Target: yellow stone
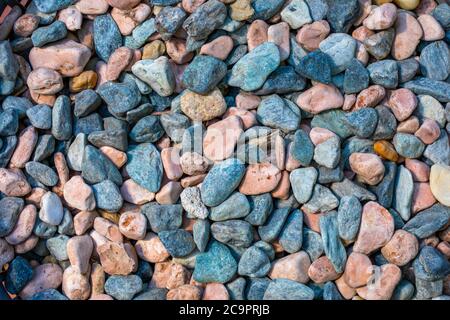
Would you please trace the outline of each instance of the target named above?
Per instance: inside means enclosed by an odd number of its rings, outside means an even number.
[[[100,214],[100,216],[116,224],[118,224],[119,223],[120,215],[121,214],[109,212],[104,210],[97,210]]]
[[[43,264],[46,263],[58,264],[58,260],[53,256],[51,255],[49,255],[45,257],[44,258],[42,262]]]
[[[251,6],[251,0],[238,0],[236,1],[230,5],[230,15],[233,20],[238,21],[244,21],[252,17],[254,13],[254,9]]]
[[[142,59],[156,59],[161,56],[165,53],[166,49],[164,42],[160,40],[155,40],[150,43],[146,44],[143,49],[143,52]]]
[[[157,5],[153,6],[153,13],[156,17],[158,15],[160,11],[165,7],[163,6],[155,6]]]
[[[88,70],[90,71],[85,71],[83,72],[79,75],[70,79],[69,84],[69,88],[71,92],[76,93],[80,92],[87,89],[94,89],[97,83],[98,75],[93,71]]]
[[[419,4],[420,4],[420,0],[394,0],[395,4],[402,9],[408,10],[412,10],[416,9]]]
[[[446,206],[450,206],[450,167],[442,164],[435,164],[431,167],[430,176],[430,187],[433,194],[436,199],[442,204]]]
[[[381,140],[374,143],[374,150],[376,154],[385,159],[390,161],[397,162],[398,160],[398,155],[393,145],[387,141]]]
[[[380,5],[386,3],[390,3],[394,0],[375,0],[375,4]]]

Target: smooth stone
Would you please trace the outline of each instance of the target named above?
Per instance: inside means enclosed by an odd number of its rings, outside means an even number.
[[[423,246],[418,255],[415,259],[412,264],[414,272],[415,277],[421,280],[432,281],[442,280],[444,278],[450,273],[450,264],[443,254],[436,249],[430,246]]]
[[[313,193],[309,201],[303,205],[302,210],[306,211],[309,213],[316,213],[327,212],[332,210],[338,207],[339,201],[336,197],[331,190],[324,186],[317,184],[314,187]]]
[[[174,92],[175,86],[175,78],[171,68],[167,57],[162,56],[154,60],[147,59],[139,61],[132,66],[132,70],[133,74],[137,76],[141,80],[150,85],[153,90],[161,96],[165,97],[169,96]]]
[[[206,248],[209,241],[210,235],[210,224],[208,220],[197,219],[193,226],[193,238],[196,245],[200,252],[204,252]]]
[[[164,231],[171,231],[176,230],[181,227],[182,221],[182,208],[179,204],[167,205],[162,205],[152,202],[142,206],[141,212],[146,216],[150,226],[151,230],[157,233]]]
[[[359,201],[357,197],[353,196],[345,196],[340,199],[340,203],[338,208],[337,219],[338,232],[341,239],[348,241],[354,240],[355,239],[359,229],[361,219],[362,209],[361,203]]]
[[[450,52],[447,44],[443,41],[437,41],[428,45],[421,51],[419,63],[420,63],[420,69],[423,76],[435,80],[443,80],[447,79],[450,73]]]
[[[211,0],[213,1],[208,1],[201,5],[184,21],[182,26],[189,36],[196,40],[201,40],[207,38],[213,31],[221,26],[224,22],[227,15],[227,10],[225,5],[221,2],[216,0]]]
[[[351,135],[349,128],[345,125],[343,120],[346,114],[341,110],[329,110],[314,116],[311,122],[311,127],[318,127],[327,129],[335,133],[344,139]]]
[[[294,210],[288,217],[283,228],[280,233],[279,242],[282,247],[286,252],[290,253],[294,253],[300,250],[302,246],[303,234],[302,235],[303,216],[302,212],[298,210]]]
[[[394,264],[398,266],[403,266],[416,257],[419,249],[419,244],[417,239],[414,235],[403,230],[397,230],[393,236],[390,240],[381,250],[383,255],[389,262]]]
[[[295,132],[290,153],[291,156],[303,166],[309,166],[313,158],[314,154],[314,146],[309,137],[307,133],[301,129],[300,129]]]
[[[164,133],[164,129],[161,125],[160,120],[157,116],[149,115],[140,119],[134,126],[131,130],[129,134],[130,138],[134,141],[140,143],[146,142],[153,143],[157,141],[162,137]]]
[[[98,87],[97,92],[105,102],[108,106],[108,109],[112,111],[114,114],[121,115],[133,109],[138,106],[141,99],[141,95],[135,83],[127,83],[105,82]]]
[[[392,45],[395,36],[395,32],[392,28],[387,30],[379,32],[364,39],[363,44],[365,49],[374,57],[379,60],[384,59],[388,56],[391,51]]]
[[[209,56],[200,55],[195,57],[185,70],[183,73],[183,83],[186,88],[199,94],[206,94],[215,88],[226,74],[227,70],[226,64],[219,59]]]
[[[370,201],[364,205],[363,209],[360,229],[355,243],[353,249],[354,252],[369,254],[385,245],[391,238],[394,232],[394,221],[390,213],[376,202]]]
[[[341,32],[346,33],[354,22],[358,19],[361,12],[360,2],[357,0],[345,1],[347,0],[338,0],[328,3],[329,9],[328,7],[327,17],[326,17],[330,25],[332,31],[337,33]]]
[[[295,130],[299,127],[299,123],[301,119],[300,113],[296,110],[296,106],[289,101],[284,99],[277,95],[270,95],[262,100],[258,108],[256,116],[257,120],[263,124],[270,127],[280,129],[285,132],[289,132]]]
[[[304,203],[308,202],[313,193],[314,186],[317,180],[318,174],[316,169],[312,167],[308,168],[303,168],[297,169],[291,172],[290,176],[290,180],[293,192],[296,199],[299,203]]]
[[[247,197],[250,205],[250,213],[246,216],[245,220],[251,224],[255,226],[259,226],[264,224],[267,218],[273,209],[273,203],[271,195],[267,193],[259,195]]]
[[[120,191],[116,184],[110,180],[105,180],[96,184],[92,185],[92,190],[95,196],[96,206],[100,209],[106,210],[110,212],[117,212],[121,208],[123,204],[123,200],[121,196]]]
[[[339,238],[338,229],[337,217],[337,213],[333,212],[334,213],[329,213],[320,217],[320,227],[322,238],[323,243],[324,251],[326,255],[331,262],[337,272],[339,273],[343,272],[345,266],[346,258],[345,248]]]
[[[62,204],[60,199],[55,193],[48,191],[41,199],[39,217],[42,221],[51,225],[56,226],[60,224],[63,218],[64,213]]]
[[[150,143],[143,143],[135,146],[130,146],[127,153],[128,161],[126,169],[130,177],[138,184],[151,192],[155,192],[159,191],[161,184],[163,169],[160,155],[155,146]]]
[[[419,158],[422,154],[425,148],[425,146],[421,140],[415,136],[410,134],[402,133],[397,133],[393,139],[393,144],[397,152],[402,156],[409,158]]]
[[[195,270],[194,268],[193,276],[194,280],[203,283],[216,282],[225,283],[232,279],[236,273],[238,268],[238,265],[227,246],[213,240],[209,245],[206,252],[198,255],[196,259]]]
[[[19,219],[20,214],[23,208],[24,204],[23,200],[21,198],[11,197],[5,197],[0,200],[0,236],[4,237],[11,233]]]
[[[250,246],[252,242],[253,238],[253,234],[252,227],[248,222],[240,220],[226,220],[228,221],[216,222],[211,225],[211,234],[217,241],[233,246],[240,248],[242,247],[245,248]]]
[[[396,177],[395,181],[394,194],[392,206],[400,215],[405,221],[409,220],[411,213],[411,206],[413,198],[414,186],[412,175],[408,169],[401,165],[398,168]]]
[[[198,121],[207,121],[215,118],[220,116],[224,114],[227,106],[225,101],[220,90],[216,88],[210,92],[206,95],[201,95],[196,93],[189,90],[185,90],[182,95],[180,99],[180,105],[182,112],[188,116],[191,120]]]
[[[316,145],[314,152],[314,159],[316,163],[329,169],[335,168],[338,164],[340,160],[340,138],[337,136],[333,136],[327,140]]]
[[[398,61],[399,82],[399,83],[403,83],[412,80],[417,73],[419,69],[419,63],[416,59],[412,58],[409,58],[409,59]]]
[[[434,197],[443,205],[450,206],[450,191],[449,193],[450,188],[448,184],[450,180],[450,167],[442,164],[434,164],[431,168],[430,174],[429,179],[430,177],[430,185],[431,191]]]
[[[330,56],[333,62],[332,70],[332,74],[335,75],[347,69],[350,65],[355,55],[357,43],[352,37],[344,33],[334,33],[320,43],[319,47],[322,52]]]
[[[95,47],[96,52],[101,59],[106,62],[108,61],[112,53],[117,49],[122,46],[122,36],[118,27],[116,23],[113,18],[108,14],[98,16],[94,19],[93,28],[93,36]]]
[[[404,86],[402,87],[409,89],[418,95],[427,95],[431,96],[441,102],[450,102],[450,84],[446,82],[442,81],[435,80],[424,77],[418,77],[401,85]]]
[[[227,199],[218,206],[211,208],[210,219],[214,221],[222,221],[226,220],[242,218],[246,216],[250,211],[250,205],[245,195],[238,192],[235,192]]]
[[[450,218],[450,209],[447,207],[440,204],[435,204],[430,208],[423,210],[408,221],[402,229],[413,234],[420,239],[426,238],[430,236],[447,224]]]
[[[331,71],[333,67],[333,61],[329,55],[320,51],[319,49],[308,54],[299,60],[296,66],[296,71],[306,78],[326,84],[331,83]]]
[[[395,178],[397,175],[397,167],[394,162],[386,161],[384,163],[385,171],[383,179],[376,186],[372,186],[369,188],[376,196],[379,202],[383,207],[387,208],[391,207],[394,195],[395,185]]]
[[[35,128],[42,129],[47,130],[45,129],[50,129],[52,126],[52,109],[47,105],[36,105],[26,111],[27,116],[31,123]]]
[[[419,23],[413,16],[406,12],[398,12],[396,21],[394,27],[396,32],[391,53],[393,57],[397,60],[403,60],[409,58],[413,54],[423,35],[423,31]]]
[[[196,246],[192,237],[190,233],[182,229],[176,229],[178,230],[162,231],[159,234],[159,236],[161,241],[171,256],[176,258],[186,256],[194,250]]]
[[[47,26],[36,29],[31,36],[31,38],[34,47],[41,47],[49,43],[57,41],[65,38],[67,34],[67,30],[66,26],[63,22],[58,20]]]
[[[225,201],[238,186],[244,176],[245,170],[245,166],[240,160],[234,159],[228,159],[213,166],[205,178],[200,189],[203,203],[207,206],[216,206]]]
[[[263,300],[312,300],[314,297],[314,291],[305,285],[292,280],[286,279],[275,279],[270,282],[263,296]]]
[[[383,88],[393,89],[397,87],[398,81],[398,68],[396,60],[383,60],[369,64],[367,68],[370,77],[371,83],[385,87]]]
[[[136,275],[129,275],[125,276],[117,275],[113,275],[108,278],[105,283],[105,292],[111,296],[118,300],[130,300],[143,289],[143,284],[141,278]]]
[[[54,170],[46,165],[43,164],[39,162],[31,161],[26,164],[25,169],[28,174],[38,181],[47,186],[55,186],[58,182],[58,177]]]
[[[105,180],[112,180],[115,184],[120,185],[122,184],[122,178],[117,168],[109,158],[108,158],[100,151],[94,147],[89,145],[86,145],[81,166],[82,176],[89,184],[93,184],[101,182]]]
[[[24,257],[18,256],[13,260],[12,260],[9,266],[6,276],[5,287],[11,294],[18,294],[27,284],[32,279],[33,275],[33,269],[29,262]]]
[[[290,212],[290,208],[278,208],[273,211],[270,215],[266,221],[264,225],[258,227],[258,233],[262,241],[269,242],[269,243],[277,239]]]
[[[448,134],[447,135],[442,129],[439,138],[434,142],[430,145],[427,146],[423,154],[426,158],[430,160],[434,163],[446,165],[450,165],[450,150]]]
[[[280,62],[280,56],[278,48],[273,42],[267,42],[260,45],[243,57],[233,66],[230,77],[228,81],[229,86],[239,87],[243,90],[248,91],[252,91],[261,88],[269,75],[272,72],[277,68]]]
[[[270,261],[264,251],[260,249],[255,246],[252,246],[245,250],[239,261],[238,266],[238,274],[243,276],[254,277],[263,277],[267,275],[271,267]]]

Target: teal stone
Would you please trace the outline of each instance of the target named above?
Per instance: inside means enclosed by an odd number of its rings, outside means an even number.
[[[177,143],[182,142],[184,132],[191,124],[189,118],[184,115],[180,113],[171,112],[169,113],[163,113],[160,117],[160,121],[163,128],[165,132],[170,138],[173,142]]]
[[[266,126],[273,128],[282,130],[284,132],[290,132],[298,129],[301,119],[301,115],[297,106],[292,102],[277,95],[270,95],[262,100],[257,110],[256,119],[261,123]]]
[[[302,168],[296,169],[291,172],[289,177],[293,193],[297,201],[301,204],[308,202],[312,195],[314,187],[316,183],[318,175],[317,170],[313,167],[309,167],[307,168]]]
[[[313,160],[319,165],[327,168],[332,169],[336,168],[339,163],[341,156],[341,151],[340,146],[341,144],[339,136],[333,136],[326,140],[327,141],[322,142],[315,146]]]
[[[272,245],[266,242],[260,240],[260,241],[254,243],[253,247],[254,246],[260,249],[265,252],[265,253],[269,258],[270,260],[274,260],[275,258],[275,251]]]
[[[302,248],[309,256],[312,262],[318,259],[323,253],[323,244],[322,239],[320,234],[308,228],[304,227],[302,232],[303,236],[302,244]]]
[[[450,145],[448,135],[444,130],[441,130],[441,134],[437,140],[431,144],[427,146],[423,154],[425,158],[430,160],[435,163],[446,165],[450,165]]]
[[[227,199],[216,207],[212,207],[210,213],[209,218],[213,221],[223,221],[233,219],[243,218],[249,214],[250,210],[250,205],[248,200],[246,196],[238,192],[235,192]]]
[[[450,219],[450,208],[442,205],[438,203],[429,208],[422,211],[418,214],[413,217],[404,225],[403,230],[407,231],[413,234],[420,239],[426,238],[432,235],[437,231],[444,227],[448,223]]]
[[[201,283],[207,283],[214,282],[225,283],[231,280],[237,272],[237,263],[227,246],[216,241],[212,241],[209,245],[205,253],[202,253],[197,256],[193,276],[194,280]]]
[[[362,109],[348,113],[345,118],[345,124],[354,135],[360,138],[367,138],[371,136],[374,132],[377,126],[378,118],[378,114],[376,110],[372,108],[362,108]]]
[[[26,163],[25,168],[26,172],[32,177],[41,183],[47,186],[54,186],[57,184],[59,180],[58,176],[54,170],[50,167],[46,165],[39,162],[31,161],[30,161]]]
[[[113,181],[115,184],[120,185],[122,184],[122,177],[119,171],[115,165],[104,154],[94,147],[88,144],[84,149],[83,160],[81,166],[82,176],[86,181],[87,183],[92,184],[98,183],[107,179]]]
[[[290,151],[291,155],[294,159],[298,161],[304,166],[309,166],[313,158],[314,152],[314,146],[309,137],[307,133],[301,129],[300,129],[295,132],[294,137]]]
[[[111,275],[106,281],[104,285],[105,292],[109,295],[113,297],[118,300],[130,300],[138,293],[143,290],[143,283],[140,277],[136,275]]]
[[[185,87],[190,90],[199,94],[206,94],[214,89],[225,76],[227,72],[227,67],[225,63],[215,57],[202,55],[197,55],[184,71],[182,77],[182,81]]]
[[[166,231],[175,230],[181,227],[182,223],[182,219],[183,209],[180,204],[160,204],[153,202],[151,202],[146,204],[141,207],[141,211],[146,217],[149,223],[150,229],[154,232],[159,233],[162,231]]]
[[[105,102],[108,106],[108,109],[114,114],[119,115],[123,115],[127,112],[137,107],[141,100],[141,95],[138,88],[134,82],[121,83],[108,81],[100,85],[97,92]]]
[[[17,294],[31,281],[34,272],[32,267],[28,261],[20,256],[16,256],[14,260],[10,262],[6,275],[5,288],[12,294]]]
[[[389,108],[382,105],[378,105],[375,109],[378,115],[378,119],[377,124],[372,136],[372,140],[390,140],[395,135],[397,126],[397,121],[395,117]]]
[[[269,217],[264,225],[258,227],[258,233],[261,239],[266,242],[271,242],[277,239],[288,216],[291,208],[281,208],[273,211]]]
[[[299,60],[296,67],[296,71],[306,78],[319,82],[329,84],[331,80],[333,62],[330,57],[330,56],[324,53],[319,50],[317,50],[308,54]]]
[[[347,33],[352,25],[360,16],[361,11],[362,11],[360,3],[358,0],[335,0],[333,1],[327,1],[329,7],[328,9],[326,18],[330,25],[332,32],[339,33]]]
[[[371,82],[374,84],[380,85],[388,89],[395,89],[398,84],[398,68],[396,60],[382,60],[368,65],[367,69],[369,72]]]
[[[326,111],[314,116],[311,122],[311,127],[318,127],[327,129],[337,134],[343,139],[347,138],[352,134],[349,128],[345,124],[344,120],[346,113],[341,110],[333,109],[335,110],[330,110]]]
[[[435,80],[423,77],[418,77],[401,85],[403,87],[409,89],[413,92],[418,95],[429,95],[442,102],[450,102],[450,83],[442,81]]]
[[[191,253],[196,247],[192,235],[188,231],[181,229],[176,229],[178,230],[162,231],[158,234],[160,239],[167,251],[172,257],[177,258],[184,257]]]
[[[96,16],[93,23],[93,36],[95,48],[97,54],[103,61],[108,62],[110,55],[117,49],[122,46],[122,36],[118,27],[116,23],[112,17],[108,14]]]
[[[413,284],[409,281],[405,279],[402,279],[397,285],[392,295],[391,300],[411,300],[414,294],[415,288]]]
[[[353,59],[348,67],[345,72],[344,78],[343,89],[346,94],[351,94],[358,93],[365,89],[369,86],[369,73],[362,63],[358,59]]]
[[[450,74],[450,51],[447,43],[441,40],[441,41],[432,42],[432,43],[428,45],[421,51],[419,63],[420,63],[420,68],[422,75],[430,79],[443,81],[447,79]]]
[[[262,278],[249,278],[248,281],[247,286],[245,290],[245,295],[248,301],[249,300],[262,300],[264,296],[264,294],[271,281],[271,280],[266,277]]]
[[[252,246],[245,250],[240,259],[238,265],[238,274],[242,276],[255,277],[263,277],[267,275],[270,270],[271,266],[270,260],[264,251],[254,246]]]
[[[394,137],[392,142],[397,152],[402,156],[406,158],[419,158],[422,154],[425,148],[424,143],[420,139],[415,136],[411,134],[404,133],[398,132]]]
[[[363,187],[352,181],[346,178],[345,178],[340,182],[336,182],[331,184],[331,189],[337,196],[341,198],[345,196],[349,196],[353,195],[357,197],[361,201],[367,201],[371,200],[374,201],[378,199],[374,194]]]
[[[325,253],[328,258],[331,262],[337,272],[340,273],[344,271],[344,269],[347,257],[346,250],[339,237],[338,225],[337,220],[337,212],[332,212],[334,213],[329,213],[320,217],[320,227],[323,243]]]
[[[250,246],[253,240],[253,229],[251,225],[247,222],[242,220],[226,220],[228,221],[214,222],[211,226],[211,234],[213,238],[220,242],[233,246],[240,248],[245,248]]]
[[[119,211],[123,204],[123,199],[119,189],[115,183],[109,180],[105,180],[101,182],[93,185],[92,184],[92,189],[95,197],[96,203],[97,208],[105,210],[111,212],[115,212]]]
[[[131,130],[129,134],[130,139],[136,142],[141,143],[145,142],[149,143],[153,143],[159,140],[164,134],[164,130],[160,122],[159,117],[153,115],[149,115],[140,119],[134,126]]]
[[[339,237],[344,240],[349,241],[355,240],[357,234],[359,229],[362,213],[362,206],[358,199],[354,196],[345,196],[340,199],[340,203],[338,208],[337,219],[337,224]]]
[[[280,10],[284,3],[284,1],[282,0],[252,0],[251,5],[255,12],[254,13],[251,19],[253,21],[257,19],[266,20],[270,19],[271,18]]]
[[[247,197],[249,202],[251,211],[249,213],[245,218],[246,221],[255,226],[259,226],[264,224],[267,218],[273,209],[273,203],[272,198],[270,193],[265,193],[260,195]]]
[[[271,281],[264,294],[263,300],[314,300],[314,293],[312,289],[305,285],[295,281],[287,279],[275,279]]]
[[[56,100],[53,106],[52,111],[52,125],[51,132],[55,139],[60,140],[68,140],[71,138],[73,125],[72,127],[71,103],[69,97],[62,95],[60,95]]]
[[[43,104],[41,105],[36,105],[26,111],[26,114],[32,125],[36,128],[46,130],[51,128],[52,124],[52,109],[47,105]]]
[[[104,146],[108,146],[124,152],[127,150],[128,144],[127,134],[126,130],[120,129],[116,130],[108,130],[94,131],[88,134],[88,141],[93,145],[99,148]]]
[[[401,164],[398,168],[396,177],[395,181],[394,194],[392,206],[400,215],[405,221],[409,220],[411,213],[411,207],[413,198],[414,188],[414,183],[412,175],[410,171]]]
[[[326,282],[323,288],[323,300],[344,300],[338,289],[334,283],[333,281],[330,281]]]
[[[316,184],[314,187],[312,196],[308,202],[304,204],[303,208],[308,211],[313,213],[326,212],[330,211],[338,207],[340,201],[336,197],[331,190],[326,187],[319,184]]]
[[[412,264],[414,272],[415,277],[422,280],[428,281],[432,281],[443,280],[446,276],[450,274],[450,263],[444,255],[438,250],[431,246],[425,246],[421,248],[419,253],[414,260]]]
[[[45,290],[44,290],[34,294],[29,300],[69,300],[68,298],[55,289],[47,289]]]
[[[40,12],[46,13],[46,14],[55,12],[68,7],[74,3],[76,1],[72,0],[34,0],[33,3]]]
[[[269,76],[262,87],[262,88],[254,92],[257,95],[284,94],[301,91],[306,87],[306,81],[301,75],[297,74],[294,68],[290,66],[280,66],[273,72]]]
[[[0,112],[0,136],[6,136],[15,135],[17,132],[19,128],[19,118],[18,114],[15,110],[11,109],[7,110],[3,111],[5,112]]]
[[[238,159],[231,158],[214,165],[205,178],[200,188],[202,201],[207,206],[213,207],[218,205],[227,199],[238,186],[244,176],[245,170],[245,165]]]
[[[205,220],[201,219],[197,219],[194,224],[193,227],[193,238],[195,243],[197,247],[200,252],[204,252],[207,246],[210,236],[210,223],[207,219]]]
[[[382,181],[375,186],[369,186],[369,190],[373,192],[377,196],[377,200],[379,204],[386,208],[390,208],[391,207],[394,195],[395,178],[397,173],[397,167],[395,163],[388,161],[384,161],[385,173]]]
[[[34,47],[41,47],[49,43],[57,41],[63,39],[67,36],[67,29],[65,23],[61,21],[57,20],[48,26],[38,28],[32,33],[31,38]]]
[[[127,153],[128,161],[126,167],[126,169],[131,179],[144,188],[151,192],[155,192],[159,191],[161,185],[163,173],[163,169],[160,154],[156,147],[150,143],[142,143],[142,144],[130,146]]]
[[[245,300],[245,293],[246,281],[244,277],[239,277],[234,280],[226,284],[226,288],[229,294],[230,300]]]
[[[252,91],[261,88],[269,75],[276,70],[280,63],[280,54],[277,46],[271,42],[265,42],[254,49],[243,57],[233,66],[230,77],[228,81],[229,86],[238,87],[245,91]]]
[[[64,235],[59,235],[55,237],[53,237],[48,239],[46,243],[47,248],[52,256],[57,260],[60,261],[68,260],[68,256],[66,247],[68,242],[70,238],[68,236]]]
[[[332,33],[318,45],[321,51],[329,56],[333,62],[332,67],[332,75],[336,75],[347,69],[353,60],[354,59],[357,45],[357,41],[349,35],[344,33]]]
[[[182,27],[186,31],[190,38],[197,41],[205,39],[216,29],[222,26],[227,16],[227,8],[221,1],[215,0],[211,0],[204,3],[197,8],[183,23]]]
[[[301,249],[303,237],[302,233],[303,225],[303,213],[297,209],[292,212],[288,217],[284,226],[280,233],[279,242],[285,252],[292,253],[298,252]]]

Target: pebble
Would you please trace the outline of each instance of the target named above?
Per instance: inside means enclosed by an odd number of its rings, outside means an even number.
[[[332,74],[334,75],[339,73],[347,69],[355,55],[357,43],[352,37],[346,34],[342,33],[335,33],[330,35],[324,40],[320,42],[319,49],[324,53],[328,55],[332,60]]]
[[[118,300],[130,300],[143,289],[143,285],[142,281],[140,277],[135,275],[129,275],[125,276],[117,275],[113,275],[106,280],[105,285],[105,292],[114,298]]]
[[[413,16],[406,12],[398,12],[396,21],[394,26],[396,34],[394,40],[391,53],[393,57],[397,60],[403,60],[411,57],[420,41],[423,36],[423,32],[422,28],[420,24]]]
[[[268,275],[271,279],[287,279],[301,283],[306,284],[309,280],[308,270],[309,270],[311,263],[310,259],[307,253],[302,251],[296,253],[290,254],[280,259],[273,261],[270,271]]]
[[[392,217],[387,210],[375,202],[371,201],[363,206],[360,228],[353,249],[356,252],[365,254],[369,254],[383,246],[390,240],[394,232],[394,222]]]
[[[286,279],[275,279],[270,282],[263,296],[263,300],[312,300],[314,297],[314,291],[305,285],[292,280]]]

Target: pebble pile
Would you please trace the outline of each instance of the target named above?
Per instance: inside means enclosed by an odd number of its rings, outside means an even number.
[[[0,26],[0,299],[65,300],[221,299],[368,300],[450,299],[450,1],[432,0],[33,0],[24,11],[15,6]]]

